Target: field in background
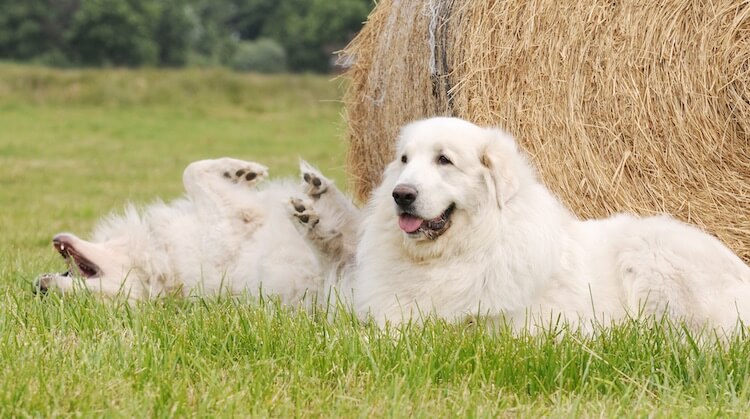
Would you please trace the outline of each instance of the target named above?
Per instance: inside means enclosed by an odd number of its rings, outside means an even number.
[[[218,70],[158,71],[59,71],[4,65],[0,69],[0,324],[0,416],[55,415],[187,416],[417,416],[672,416],[746,415],[749,400],[750,344],[743,336],[722,347],[709,338],[704,343],[692,341],[677,326],[631,324],[610,330],[593,339],[571,334],[516,338],[505,332],[492,335],[477,327],[431,324],[388,336],[341,313],[335,321],[327,322],[325,313],[294,312],[227,299],[150,302],[133,306],[83,297],[34,299],[29,282],[40,272],[64,268],[50,245],[51,234],[65,229],[86,234],[99,216],[121,208],[127,200],[146,203],[158,197],[169,199],[182,194],[181,172],[191,160],[225,155],[257,160],[271,167],[272,175],[295,176],[297,157],[302,155],[344,184],[344,151],[339,82],[313,76],[242,76]]]

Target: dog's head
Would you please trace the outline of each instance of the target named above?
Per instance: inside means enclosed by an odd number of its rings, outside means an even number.
[[[132,261],[122,245],[115,243],[96,243],[84,240],[71,233],[60,233],[53,237],[52,242],[53,246],[67,264],[68,270],[63,273],[56,273],[44,274],[38,278],[36,286],[38,290],[45,293],[48,289],[58,291],[68,291],[59,287],[59,277],[71,277],[83,280],[97,280],[97,282],[115,284],[122,283],[123,278],[131,274]]]
[[[486,216],[496,216],[518,191],[524,176],[533,176],[519,153],[512,137],[497,129],[483,128],[461,119],[440,117],[417,121],[402,128],[398,144],[396,159],[387,167],[381,192],[391,191],[394,218],[403,234],[411,240],[429,242],[437,240],[457,227],[461,229],[481,228]]]
[[[61,284],[71,283],[70,278],[75,278],[77,284],[81,281],[92,281],[99,286],[110,286],[115,288],[107,291],[114,293],[121,291],[127,294],[131,289],[119,289],[127,279],[131,284],[145,279],[148,256],[142,253],[147,252],[147,233],[136,209],[129,206],[123,216],[113,216],[105,219],[97,226],[93,239],[89,241],[82,239],[71,233],[59,233],[53,237],[52,244],[54,248],[67,264],[67,271],[63,273],[54,273],[44,274],[38,277],[35,286],[38,291],[45,292],[49,290],[67,292]],[[68,279],[60,281],[61,277]]]

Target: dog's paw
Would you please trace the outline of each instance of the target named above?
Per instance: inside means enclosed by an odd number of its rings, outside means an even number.
[[[47,273],[39,276],[33,281],[32,286],[32,292],[36,295],[46,295],[49,289],[54,281],[55,274]]]
[[[257,163],[227,158],[221,160],[221,164],[224,177],[234,183],[248,185],[246,186],[251,187],[263,181],[268,175],[268,169],[267,167]]]
[[[305,194],[314,199],[319,199],[322,195],[328,191],[328,189],[332,182],[324,176],[320,172],[307,162],[303,160],[300,160],[300,172],[303,183],[303,189]]]
[[[292,215],[300,224],[308,229],[312,229],[316,227],[320,220],[319,216],[314,209],[311,201],[297,198],[291,198],[290,201]]]

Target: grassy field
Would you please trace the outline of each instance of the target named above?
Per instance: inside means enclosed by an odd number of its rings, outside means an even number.
[[[57,71],[0,64],[0,384],[0,416],[348,416],[443,417],[462,416],[746,416],[750,402],[750,344],[743,335],[723,345],[708,337],[698,342],[671,324],[629,324],[602,332],[596,339],[571,333],[513,337],[508,332],[486,333],[482,328],[430,323],[423,327],[409,327],[396,334],[383,333],[343,312],[329,322],[325,313],[295,312],[268,304],[255,304],[229,299],[148,302],[134,306],[82,296],[34,298],[30,281],[40,272],[61,270],[64,266],[49,244],[52,234],[62,230],[88,233],[99,216],[121,208],[126,201],[147,202],[157,197],[168,199],[181,195],[181,171],[192,160],[226,155],[263,162],[278,176],[294,176],[297,156],[305,156],[345,185],[343,127],[338,81],[309,76],[242,76],[222,71]]]

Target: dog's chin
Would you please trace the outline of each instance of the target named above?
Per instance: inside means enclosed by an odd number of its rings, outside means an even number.
[[[444,234],[451,227],[452,221],[452,215],[455,210],[455,204],[451,204],[437,217],[430,219],[425,219],[405,211],[400,212],[398,218],[400,228],[408,238],[418,240],[427,240],[431,241],[435,240]]]

